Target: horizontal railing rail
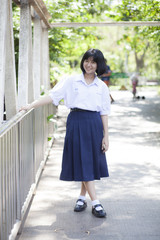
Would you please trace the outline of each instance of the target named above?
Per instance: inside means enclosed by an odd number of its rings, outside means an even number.
[[[33,197],[40,177],[48,156],[53,140],[53,134],[55,130],[55,123],[47,122],[47,117],[56,113],[56,107],[50,104],[28,112],[20,112],[10,120],[7,122],[3,123],[0,129],[0,240],[8,240],[15,239],[23,224],[28,209]],[[49,142],[47,138],[51,139]]]

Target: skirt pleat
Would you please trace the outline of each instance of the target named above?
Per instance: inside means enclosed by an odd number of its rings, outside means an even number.
[[[66,132],[63,154],[62,165],[62,169],[60,177],[61,180],[70,181],[89,181],[98,180],[102,177],[109,177],[107,163],[105,154],[103,153],[101,149],[103,134],[103,127],[101,117],[98,112],[74,112],[70,112],[67,119]]]

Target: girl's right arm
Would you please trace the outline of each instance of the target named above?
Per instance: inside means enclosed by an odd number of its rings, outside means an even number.
[[[49,96],[44,96],[42,97],[37,100],[36,100],[30,104],[27,105],[20,108],[20,112],[21,111],[23,110],[28,111],[33,108],[37,108],[44,105],[49,104],[53,102],[51,97]]]

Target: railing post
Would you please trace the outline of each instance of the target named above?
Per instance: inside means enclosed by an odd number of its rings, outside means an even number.
[[[12,1],[10,0],[5,0],[7,1],[0,0],[0,53],[0,125],[3,120],[4,104],[4,97],[5,99],[6,111],[7,115],[7,119],[8,119],[15,115],[17,110],[16,95],[16,86],[15,65],[14,48],[13,33],[12,12],[12,6],[11,8]]]
[[[6,115],[7,121],[17,113],[17,99],[16,82],[15,63],[14,43],[13,35],[13,31],[12,12],[12,1],[10,0],[8,0],[6,1],[7,5],[7,14],[6,33],[6,52],[5,71],[5,99]]]
[[[34,38],[33,57],[33,62],[34,82],[34,98],[37,99],[40,95],[40,87],[43,86],[45,90],[50,88],[49,81],[50,83],[49,74],[49,48],[48,33],[48,29],[44,23],[43,22],[39,17],[35,11],[34,14],[34,21],[33,19],[34,25]]]
[[[49,89],[50,87],[50,82],[49,65],[49,47],[48,28],[43,24],[42,23],[43,28],[42,29],[42,76],[43,84],[45,88],[45,89]]]
[[[35,99],[39,98],[40,94],[40,88],[42,84],[41,85],[42,79],[42,56],[41,52],[42,44],[42,30],[41,21],[38,15],[34,11],[34,17],[33,21],[34,23],[33,48],[33,64],[34,88],[34,99]]]
[[[5,47],[6,31],[6,23],[7,19],[6,15],[7,7],[6,1],[0,0],[0,34],[0,125],[3,120],[4,102],[4,91],[5,73]]]
[[[25,105],[29,102],[31,102],[34,100],[33,87],[33,83],[32,58],[32,37],[31,16],[31,8],[29,2],[29,0],[21,0],[20,2],[21,6],[20,27],[19,51],[19,55],[18,80],[18,103],[19,107]]]

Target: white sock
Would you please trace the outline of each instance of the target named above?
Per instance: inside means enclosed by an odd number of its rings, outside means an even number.
[[[85,201],[87,199],[85,198],[87,197],[83,196],[80,195],[78,199],[84,200]],[[76,203],[81,206],[84,204],[83,202],[79,201]]]
[[[94,205],[100,204],[99,200],[95,200],[93,201],[92,202],[92,206],[96,206]],[[97,212],[98,211],[102,210],[102,208],[103,207],[99,206],[97,207],[96,208]]]
[[[85,201],[86,199],[86,197],[81,195],[80,195],[78,199],[81,199]]]

